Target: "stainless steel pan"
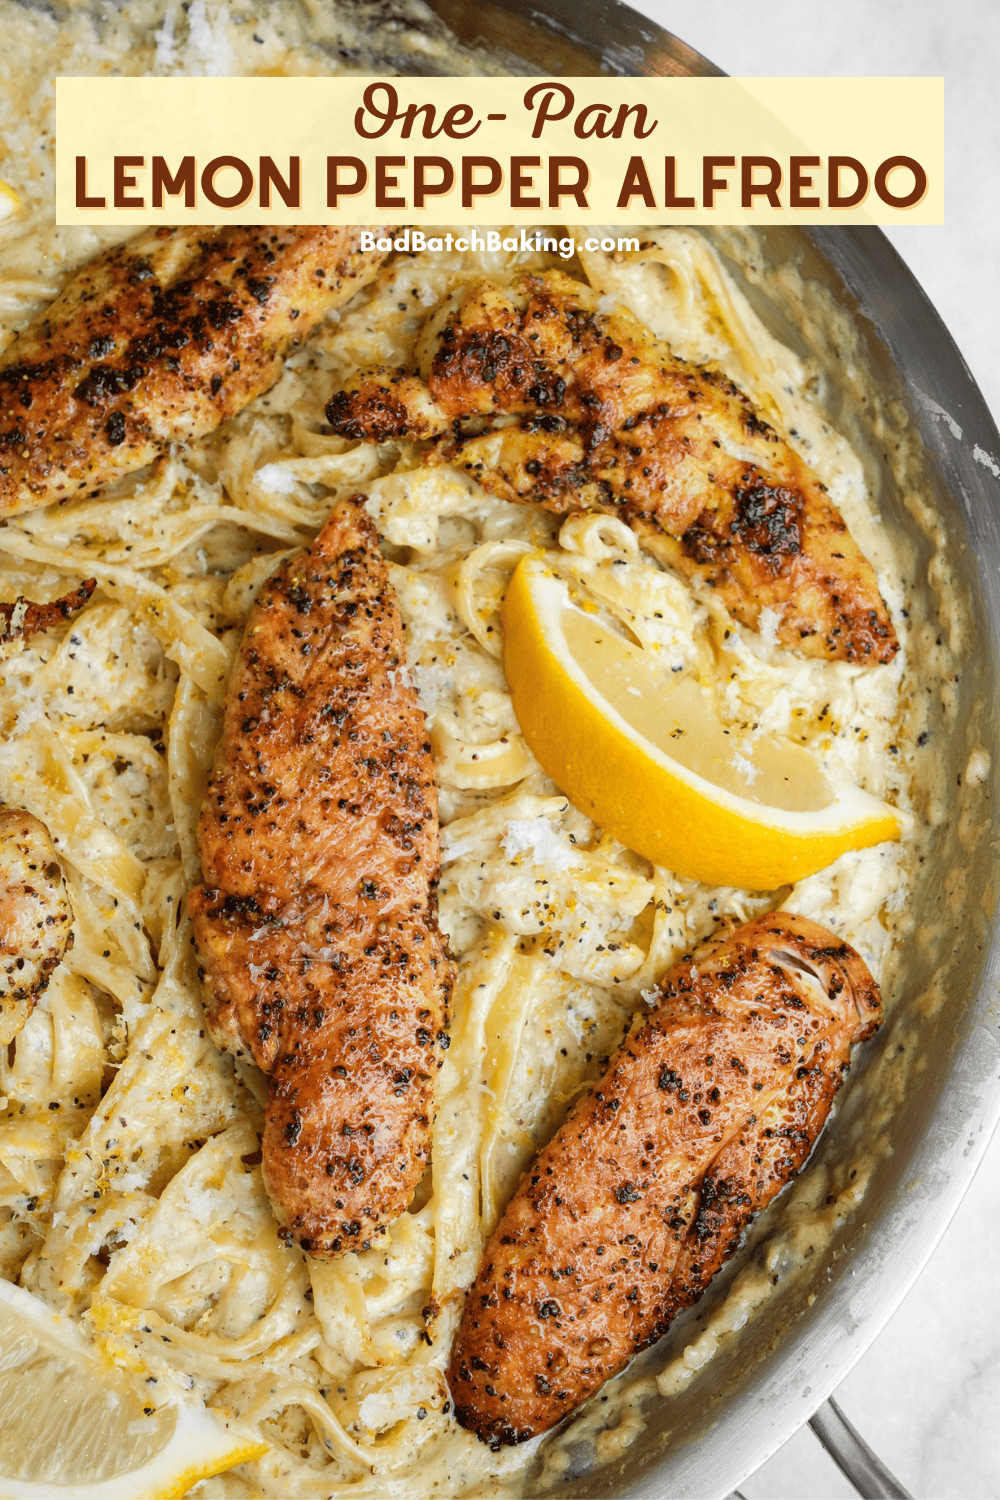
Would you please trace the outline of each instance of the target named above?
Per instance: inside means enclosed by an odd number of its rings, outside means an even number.
[[[581,1497],[722,1497],[735,1488],[813,1414],[870,1344],[907,1292],[957,1207],[1000,1116],[1000,949],[996,932],[996,786],[1000,747],[994,694],[1000,644],[1000,487],[973,451],[1000,452],[1000,438],[960,353],[909,271],[877,228],[762,231],[755,245],[761,277],[747,288],[762,314],[789,336],[775,279],[802,287],[805,307],[841,309],[850,336],[831,341],[818,321],[800,334],[826,371],[830,414],[866,455],[870,476],[933,622],[938,605],[926,578],[931,549],[917,527],[905,493],[926,494],[945,527],[948,558],[960,586],[957,619],[940,624],[965,630],[966,647],[955,691],[955,718],[939,737],[948,795],[932,861],[917,895],[915,932],[893,983],[889,1019],[846,1089],[835,1119],[806,1170],[842,1187],[869,1143],[879,1140],[878,1161],[861,1202],[798,1274],[786,1275],[772,1297],[681,1394],[647,1401],[645,1429],[617,1460],[598,1468],[582,1463],[555,1492]],[[527,0],[429,0],[438,17],[463,43],[505,60],[512,72],[540,75],[717,75],[719,69],[618,0],[543,0],[544,12]],[[368,30],[379,67],[399,70],[405,59],[394,40],[410,26],[434,30],[405,0],[355,0],[357,22]],[[644,1362],[654,1370],[700,1326],[697,1308]],[[993,757],[987,785],[972,789],[964,781],[969,752],[978,743]],[[902,454],[895,479],[882,455],[895,443]],[[780,1232],[783,1197],[762,1229]],[[746,1247],[742,1259],[767,1255],[767,1241]],[[720,232],[715,241],[724,254],[734,248],[733,237]]]
[[[646,1429],[617,1461],[597,1469],[585,1467],[557,1491],[582,1496],[701,1497],[726,1495],[780,1446],[836,1388],[900,1303],[940,1238],[969,1183],[1000,1115],[1000,946],[996,930],[996,782],[1000,756],[995,690],[1000,642],[1000,486],[973,451],[1000,452],[1000,437],[965,363],[925,295],[880,230],[824,228],[761,233],[762,260],[779,272],[793,263],[821,303],[826,296],[847,312],[857,336],[857,353],[879,395],[879,411],[863,408],[843,384],[837,351],[818,333],[813,348],[828,372],[832,414],[867,454],[887,524],[892,525],[916,578],[925,579],[929,555],[902,496],[909,484],[930,498],[943,523],[965,613],[965,640],[955,721],[941,736],[951,797],[937,838],[933,871],[918,888],[915,933],[893,987],[889,1020],[860,1077],[854,1078],[811,1167],[842,1181],[860,1144],[881,1134],[886,1147],[859,1207],[802,1274],[788,1284],[679,1396],[649,1401]],[[720,71],[678,40],[615,0],[545,0],[544,13],[526,0],[493,0],[470,7],[459,0],[430,0],[435,12],[465,43],[508,56],[512,70],[537,74],[716,75]],[[961,784],[972,745],[981,743],[993,760],[987,783],[977,792]],[[878,455],[891,440],[907,447],[900,483],[892,481]],[[901,1047],[912,1062],[893,1073],[891,1058]],[[895,1077],[903,1080],[898,1099],[882,1097]],[[750,290],[767,316],[767,290]],[[933,620],[937,604],[925,584],[926,605]]]

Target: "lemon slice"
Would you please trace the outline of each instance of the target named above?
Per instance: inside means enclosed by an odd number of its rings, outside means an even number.
[[[19,196],[14,189],[0,180],[0,221],[17,214],[21,205]]]
[[[774,735],[748,739],[726,729],[718,716],[712,694],[689,675],[678,679],[659,665],[657,657],[605,625],[538,556],[523,559],[512,578],[503,606],[504,664],[515,712],[526,743],[559,788],[603,829],[652,862],[707,884],[769,891],[817,872],[845,852],[901,837],[901,821],[893,809],[853,786],[832,792],[815,758],[806,750]]]
[[[56,1314],[25,1290],[0,1279],[0,1500],[43,1500],[56,1496],[78,1500],[158,1500],[184,1495],[198,1480],[264,1454],[268,1446],[227,1425],[200,1405],[170,1405],[152,1411],[142,1384],[107,1362],[68,1319]]]

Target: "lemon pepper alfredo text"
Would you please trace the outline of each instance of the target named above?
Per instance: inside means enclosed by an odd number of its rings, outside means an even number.
[[[58,80],[59,115],[73,124],[58,141],[57,206],[61,223],[219,222],[404,223],[504,221],[527,226],[540,214],[579,224],[605,224],[623,217],[637,222],[940,222],[943,210],[941,86],[934,79],[579,79],[529,83],[516,78],[479,80],[474,95],[462,79],[310,79],[119,78]]]

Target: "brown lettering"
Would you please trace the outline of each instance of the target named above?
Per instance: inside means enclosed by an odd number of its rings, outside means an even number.
[[[678,197],[676,175],[677,165],[675,156],[667,156],[665,160],[665,189],[664,206],[670,208],[694,208],[696,204],[693,196]]]
[[[432,104],[410,104],[405,109],[400,117],[402,123],[400,133],[401,139],[409,139],[418,115],[423,117],[421,132],[423,139],[430,139],[435,137],[441,132],[441,127],[435,128],[436,110]]]
[[[445,115],[442,129],[446,136],[457,139],[465,139],[475,134],[481,122],[477,121],[473,124],[471,129],[461,131],[460,126],[469,124],[474,118],[473,110],[468,104],[462,103],[450,107]]]
[[[604,128],[611,113],[611,105],[595,103],[586,106],[575,119],[573,129],[576,136],[582,140],[595,136],[599,139],[608,139],[613,131]],[[593,122],[589,119],[593,115]]]
[[[754,197],[766,196],[769,206],[778,210],[781,206],[779,192],[782,181],[782,168],[777,160],[768,156],[746,156],[741,159],[741,206],[745,209],[752,209]],[[758,169],[768,170],[768,182],[755,182],[753,173]]]
[[[228,209],[240,207],[251,198],[254,188],[254,175],[248,164],[241,159],[231,155],[224,155],[212,159],[203,170],[201,177],[201,185],[204,195],[214,206]],[[233,168],[240,176],[240,187],[235,193],[226,195],[218,192],[215,186],[215,175],[226,168]]]
[[[549,158],[548,177],[548,208],[559,210],[563,196],[571,196],[578,207],[586,210],[589,206],[586,195],[590,174],[588,165],[583,159],[573,156],[554,156]],[[563,168],[576,171],[576,181],[571,183],[562,183],[561,176]]]
[[[645,208],[656,209],[656,202],[644,160],[641,156],[634,156],[630,158],[624,181],[616,205],[620,209],[630,209],[633,196],[641,195]]]
[[[641,104],[629,106],[622,104],[619,108],[610,132],[613,139],[621,139],[624,133],[626,122],[630,114],[634,112],[636,117],[633,132],[634,137],[638,139],[647,139],[657,127],[659,120],[653,120],[645,129],[647,122],[647,110],[645,105]]]
[[[536,116],[532,129],[532,139],[539,138],[546,122],[565,119],[573,109],[575,97],[572,91],[567,85],[556,82],[535,83],[524,95],[524,107],[528,110],[535,110]],[[557,97],[561,97],[562,107],[556,112],[552,111],[551,106]]]
[[[792,208],[819,208],[823,205],[818,197],[804,197],[805,191],[814,187],[812,172],[804,169],[812,169],[821,166],[821,157],[791,156],[790,161],[790,190],[789,203]]]
[[[475,198],[482,196],[490,197],[499,191],[503,183],[503,171],[499,161],[488,156],[463,156],[461,181],[462,185],[462,208],[473,208]],[[484,184],[475,182],[474,175],[477,168],[483,168],[489,172],[489,182]]]
[[[301,157],[292,155],[289,159],[289,178],[287,183],[279,172],[273,158],[263,155],[260,159],[260,206],[268,210],[271,206],[271,190],[273,186],[287,208],[298,209],[301,205]]]
[[[363,94],[364,107],[355,112],[355,131],[366,139],[381,138],[394,125],[399,123],[401,139],[409,139],[420,117],[420,133],[423,139],[431,139],[443,133],[451,138],[467,138],[475,133],[481,122],[476,121],[466,130],[460,129],[474,121],[474,114],[471,106],[462,102],[447,109],[441,124],[437,125],[436,107],[430,103],[409,105],[400,111],[398,93],[391,83],[377,82],[368,85]],[[370,130],[367,125],[366,114],[378,123]],[[378,103],[377,98],[380,91],[385,97],[384,106]]]
[[[828,163],[828,208],[851,208],[863,202],[867,196],[869,185],[867,170],[859,160],[851,156],[830,156]],[[845,168],[855,173],[856,185],[850,193],[842,193],[840,189],[840,172]]]
[[[78,155],[75,160],[75,207],[80,208],[98,208],[103,209],[107,207],[107,201],[105,197],[88,196],[87,189],[87,157]]]
[[[415,156],[414,161],[414,208],[424,208],[427,197],[445,195],[451,191],[455,182],[455,170],[448,158],[433,156]],[[427,181],[426,171],[430,168],[438,169],[442,175],[441,181],[434,183]]]
[[[338,209],[341,196],[351,196],[363,193],[368,185],[368,170],[363,160],[354,156],[327,156],[327,207]],[[353,182],[342,182],[340,178],[341,167],[351,169],[355,172]]]
[[[909,208],[919,203],[926,194],[928,184],[927,175],[921,164],[910,156],[894,156],[882,162],[875,173],[874,182],[876,192],[879,198],[889,206],[899,209]],[[902,197],[891,194],[888,187],[888,175],[898,168],[905,168],[912,172],[915,184],[910,192]]]
[[[145,209],[145,201],[144,197],[126,196],[129,189],[135,188],[137,184],[134,176],[128,175],[128,168],[143,167],[146,159],[140,156],[122,156],[114,155],[113,204],[116,209]]]
[[[376,82],[368,85],[363,94],[364,108],[355,112],[355,132],[364,138],[371,139],[379,138],[385,134],[398,117],[398,95],[394,87],[388,83]],[[365,116],[366,111],[382,123],[373,130],[366,129]],[[380,108],[375,101],[378,90],[384,91],[387,102],[385,108]]]
[[[164,158],[155,155],[151,161],[152,173],[151,204],[154,209],[162,209],[164,205],[164,194],[172,196],[184,191],[184,206],[189,209],[196,207],[196,165],[194,156],[184,156],[176,174],[171,175]]]
[[[525,197],[525,192],[534,188],[533,176],[525,172],[524,168],[539,168],[541,164],[541,157],[516,156],[511,158],[511,204],[512,208],[539,209],[543,206],[540,197]]]
[[[731,157],[708,156],[703,158],[703,207],[712,210],[715,206],[715,195],[717,191],[723,191],[728,189],[729,185],[725,178],[718,178],[715,174],[716,168],[730,168],[736,166],[736,157]]]
[[[390,190],[399,188],[399,180],[397,175],[390,175],[390,169],[405,167],[408,159],[404,156],[377,156],[375,164],[375,206],[381,209],[403,209],[408,206],[405,197],[389,196]]]

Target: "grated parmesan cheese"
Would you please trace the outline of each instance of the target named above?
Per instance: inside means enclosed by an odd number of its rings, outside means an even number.
[[[527,855],[529,864],[548,866],[556,871],[566,871],[577,862],[572,845],[552,824],[547,817],[526,818],[508,821],[501,846],[508,859],[521,862]]]

